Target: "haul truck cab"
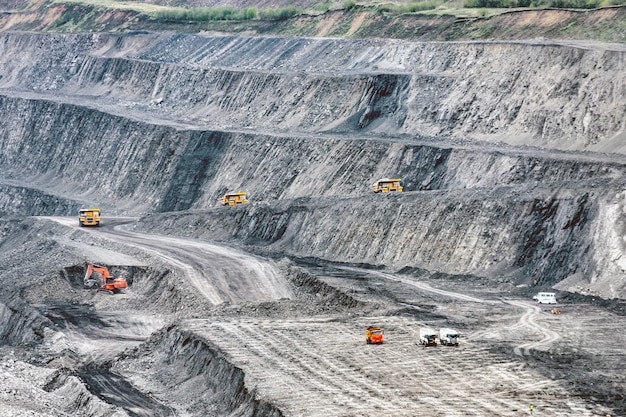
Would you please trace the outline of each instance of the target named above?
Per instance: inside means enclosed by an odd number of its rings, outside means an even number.
[[[419,333],[419,344],[423,346],[437,346],[437,333],[433,330],[429,328],[420,328]]]
[[[439,331],[439,341],[441,345],[450,346],[459,346],[459,336],[458,332],[452,329],[442,328]]]
[[[100,225],[100,218],[101,210],[98,208],[87,208],[79,210],[79,224],[81,227],[86,226],[96,226],[96,227]]]
[[[225,205],[232,206],[239,205],[248,203],[248,200],[246,198],[247,192],[235,192],[233,193],[228,193],[224,195],[220,201],[222,205],[227,206]]]
[[[391,179],[387,178],[377,180],[374,184],[373,189],[375,193],[381,192],[385,193],[390,192],[403,192],[403,184],[402,179],[398,178]]]

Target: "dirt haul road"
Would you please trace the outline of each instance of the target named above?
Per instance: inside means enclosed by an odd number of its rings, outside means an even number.
[[[117,225],[124,224],[124,220],[109,220],[111,226],[105,226],[87,231],[126,245],[136,247],[154,254],[173,266],[183,271],[187,280],[212,304],[227,302],[239,303],[247,301],[260,302],[292,297],[285,281],[281,279],[275,267],[271,263],[235,250],[204,242],[174,238],[169,236],[159,236],[135,233],[124,230]],[[74,218],[51,218],[63,224],[73,227],[76,223]]]
[[[501,292],[466,283],[461,294],[453,285],[433,279],[344,266],[301,266],[320,280],[359,301],[360,306],[343,311],[337,306],[315,309],[328,303],[321,297],[306,299],[285,277],[285,272],[272,261],[202,241],[130,232],[132,221],[110,219],[99,229],[78,228],[74,218],[50,218],[75,233],[98,236],[100,246],[90,246],[91,254],[101,251],[110,262],[118,250],[120,262],[142,250],[181,271],[179,286],[193,289],[217,308],[168,315],[151,303],[137,305],[134,311],[114,310],[138,296],[140,282],[115,296],[99,293],[107,308],[96,302],[90,314],[75,307],[51,310],[48,314],[58,326],[56,334],[48,340],[56,349],[51,349],[50,358],[69,350],[79,356],[77,374],[92,394],[118,411],[115,415],[240,415],[216,412],[207,402],[198,414],[196,402],[187,403],[177,380],[189,380],[191,364],[173,368],[182,347],[191,346],[190,340],[200,340],[245,374],[245,387],[260,401],[274,405],[284,416],[357,416],[381,413],[391,416],[441,416],[517,416],[526,413],[531,402],[545,416],[605,416],[613,411],[596,400],[576,394],[576,380],[569,373],[543,369],[535,357],[543,352],[552,355],[576,345],[580,358],[599,353],[585,320],[599,321],[604,314],[603,333],[618,332],[626,320],[582,304],[558,317],[531,303]],[[462,334],[461,346],[426,348],[417,345],[419,327],[456,327]],[[363,331],[369,324],[383,327],[386,339],[384,345],[366,345]],[[185,334],[185,341],[162,348],[157,331],[158,326]],[[602,348],[622,358],[619,336]],[[573,363],[571,373],[582,364]],[[207,375],[220,381],[219,375]]]

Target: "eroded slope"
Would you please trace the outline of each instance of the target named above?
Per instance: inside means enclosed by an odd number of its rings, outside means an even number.
[[[156,114],[163,119],[185,121],[203,127],[279,131],[322,131],[400,133],[486,138],[516,144],[535,144],[553,148],[623,152],[624,109],[624,49],[610,45],[535,43],[526,42],[426,43],[384,40],[298,39],[173,35],[41,35],[4,33],[3,37],[0,87],[31,91],[57,98],[63,94],[115,105],[129,111],[136,110]]]

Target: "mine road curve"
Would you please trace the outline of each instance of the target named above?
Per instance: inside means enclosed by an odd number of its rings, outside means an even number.
[[[560,339],[560,334],[538,324],[536,320],[541,314],[541,308],[528,302],[512,300],[506,300],[506,303],[525,309],[525,311],[520,318],[518,323],[511,328],[525,327],[536,333],[540,333],[542,338],[537,341],[532,341],[518,345],[514,350],[515,354],[522,356],[523,354],[528,355],[531,349],[535,349],[539,347],[551,344]]]
[[[541,308],[530,302],[519,300],[489,300],[471,296],[456,292],[448,291],[436,288],[424,283],[411,278],[383,272],[347,267],[340,267],[340,269],[351,271],[355,273],[372,275],[393,281],[400,282],[406,285],[415,287],[423,291],[432,293],[468,302],[508,305],[521,308],[525,311],[520,315],[519,320],[508,330],[513,330],[519,328],[524,328],[529,332],[540,336],[540,340],[527,341],[517,344],[514,348],[514,353],[519,356],[528,355],[531,349],[536,349],[540,347],[546,347],[555,342],[561,337],[559,333],[541,325],[537,321],[542,313]],[[482,331],[482,336],[486,335],[490,331]]]
[[[163,261],[182,271],[190,283],[208,300],[213,304],[269,301],[293,297],[287,284],[271,261],[250,255],[232,248],[211,244],[205,241],[131,232],[123,229],[123,225],[134,221],[129,218],[109,218],[106,225],[96,228],[81,228],[88,233],[92,233],[115,242],[134,247],[156,255]],[[68,227],[80,228],[75,217],[47,217]]]

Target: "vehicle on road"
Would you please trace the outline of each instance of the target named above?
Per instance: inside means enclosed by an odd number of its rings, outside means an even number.
[[[458,346],[459,342],[460,336],[458,332],[452,329],[446,328],[441,328],[439,331],[439,341],[441,345],[450,346]]]
[[[437,346],[437,332],[429,328],[420,328],[419,333],[419,344],[423,346]]]
[[[366,329],[366,343],[369,344],[382,344],[384,341],[384,333],[382,329],[378,327],[375,327],[371,326]]]
[[[373,186],[373,189],[375,193],[381,192],[385,193],[390,192],[403,192],[403,184],[402,179],[398,178],[391,179],[387,178],[383,178],[376,181]]]
[[[107,291],[111,293],[115,293],[124,288],[128,287],[127,281],[123,278],[115,278],[111,277],[107,267],[90,263],[87,266],[83,283],[86,288],[97,288],[100,290]]]
[[[234,192],[232,193],[226,193],[219,202],[224,206],[232,206],[244,204],[248,203],[247,197],[246,199],[247,193],[245,192]]]
[[[94,226],[98,227],[100,224],[100,220],[101,210],[98,208],[85,208],[79,210],[79,224],[81,227],[86,226]]]
[[[533,296],[533,298],[537,303],[542,304],[556,304],[557,302],[555,297],[555,293],[551,292],[540,292]]]

